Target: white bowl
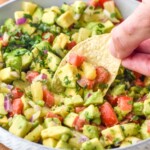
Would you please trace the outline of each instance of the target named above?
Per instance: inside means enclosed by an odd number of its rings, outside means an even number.
[[[15,136],[7,131],[0,127],[0,143],[2,143],[7,146],[13,150],[50,150],[58,150],[53,148],[48,148],[39,144],[34,143],[23,139]],[[12,0],[0,6],[0,25],[2,25],[7,18],[14,17],[14,12],[21,9],[21,5],[23,1],[30,1],[28,0]],[[54,6],[54,5],[59,6],[63,4],[64,2],[68,3],[72,3],[77,0],[31,0],[34,2],[38,4],[43,7]],[[150,150],[150,139],[139,142],[138,144],[132,145],[128,147],[124,148],[117,148],[113,150]],[[84,2],[89,1],[87,0],[83,0]]]

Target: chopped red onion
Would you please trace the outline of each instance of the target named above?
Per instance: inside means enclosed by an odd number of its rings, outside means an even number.
[[[48,54],[48,50],[44,50],[44,52],[43,50],[44,54],[48,55],[46,54]]]
[[[19,25],[20,25],[25,23],[27,19],[23,17],[24,18],[20,18],[16,20],[16,24]]]
[[[87,96],[88,98],[93,94],[90,93],[89,92]]]
[[[43,79],[47,79],[47,75],[45,74],[41,74],[41,78]]]
[[[85,142],[89,140],[89,138],[83,135],[83,137],[82,135],[79,139],[79,143],[81,143]]]
[[[7,87],[8,89],[12,90],[13,89],[13,85],[8,84]]]
[[[7,112],[11,112],[12,110],[12,106],[10,98],[7,96],[5,96],[4,101],[4,107]]]

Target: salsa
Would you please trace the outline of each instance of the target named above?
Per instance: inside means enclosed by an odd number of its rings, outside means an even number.
[[[22,10],[14,12],[14,19],[10,18],[6,20],[4,24],[0,27],[0,126],[4,128],[15,135],[33,142],[39,143],[45,146],[55,148],[73,150],[100,150],[128,146],[150,137],[150,122],[149,118],[150,114],[150,78],[124,68],[121,66],[116,78],[104,97],[103,92],[108,86],[108,83],[111,77],[110,72],[102,66],[95,66],[89,62],[86,57],[74,53],[70,54],[66,63],[61,69],[59,73],[59,78],[65,90],[61,93],[54,92],[51,86],[53,77],[61,61],[74,46],[92,36],[108,33],[118,24],[121,22],[122,18],[113,1],[101,0],[91,0],[87,3],[80,1],[76,1],[71,5],[64,3],[61,7],[51,6],[47,8],[43,8],[31,2],[23,2]]]

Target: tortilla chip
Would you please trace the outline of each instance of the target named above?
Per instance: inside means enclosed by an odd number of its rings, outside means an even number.
[[[107,90],[106,88],[103,92],[104,96],[105,94],[112,83],[115,79],[117,75],[121,62],[122,61],[116,58],[111,55],[108,49],[109,47],[109,42],[111,37],[110,34],[104,34],[102,35],[97,35],[82,42],[76,45],[65,57],[60,64],[56,72],[52,81],[52,90],[58,93],[60,93],[64,91],[65,89],[66,88],[62,86],[60,81],[58,77],[58,73],[60,72],[61,67],[65,65],[67,62],[68,58],[71,53],[74,53],[78,55],[84,56],[86,57],[86,61],[92,64],[96,67],[98,66],[102,66],[108,70],[110,74],[110,78],[109,80]]]

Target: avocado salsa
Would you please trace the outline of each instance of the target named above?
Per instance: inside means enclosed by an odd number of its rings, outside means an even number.
[[[101,150],[128,146],[150,137],[150,82],[150,78],[127,69],[121,66],[119,70],[116,78],[109,88],[105,96],[103,94],[103,90],[107,88],[111,73],[105,68],[101,66],[95,66],[87,61],[86,57],[72,53],[66,63],[61,69],[59,73],[59,78],[66,91],[59,94],[51,88],[52,79],[61,61],[74,46],[90,37],[110,32],[115,25],[121,22],[122,18],[113,1],[105,1],[102,6],[101,2],[91,1],[88,4],[82,1],[76,1],[71,5],[64,3],[61,7],[51,6],[47,8],[43,8],[34,3],[28,2],[23,2],[22,11],[15,11],[13,20],[12,18],[7,19],[0,29],[0,126],[4,128],[15,135],[30,141],[39,143],[48,147],[69,150]]]

